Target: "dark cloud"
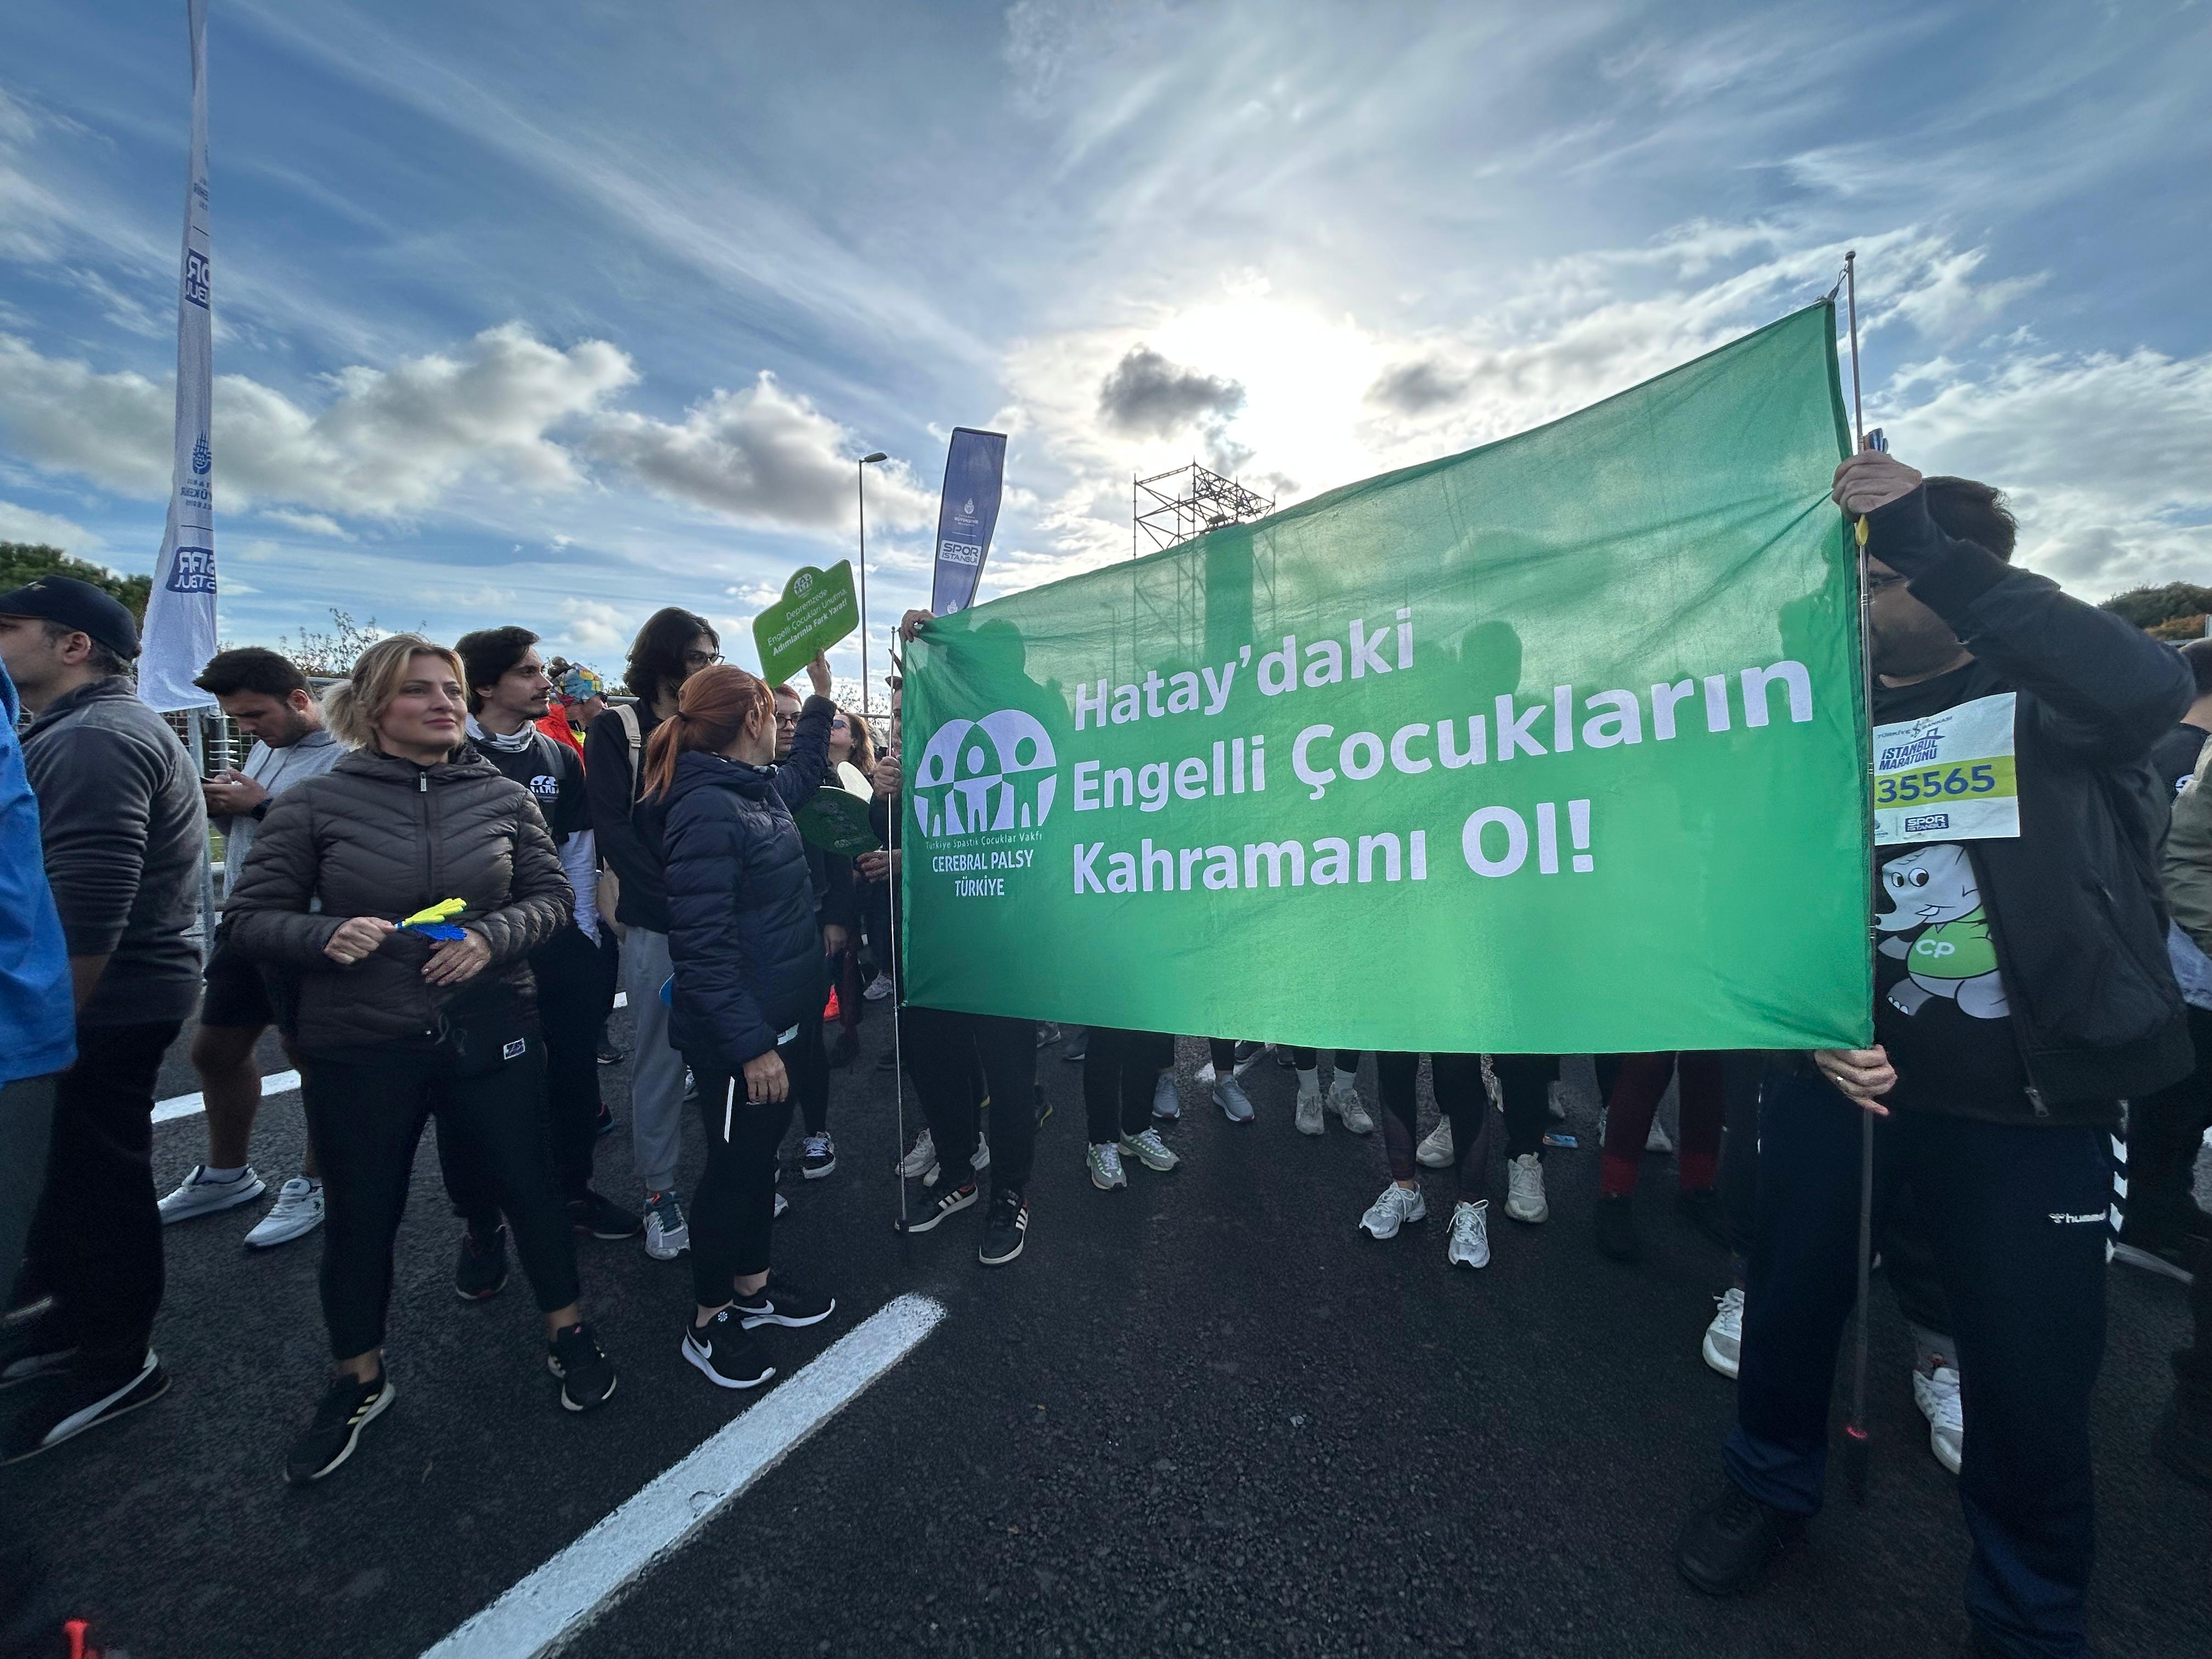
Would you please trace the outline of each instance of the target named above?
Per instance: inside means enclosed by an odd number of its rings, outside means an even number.
[[[1132,436],[1167,437],[1194,423],[1217,425],[1242,410],[1246,398],[1243,387],[1237,381],[1211,376],[1174,363],[1148,346],[1140,344],[1131,349],[1100,385],[1100,416],[1115,430]]]
[[[1424,359],[1392,367],[1378,377],[1366,393],[1366,401],[1404,416],[1419,416],[1459,401],[1468,389],[1468,380],[1432,360]]]

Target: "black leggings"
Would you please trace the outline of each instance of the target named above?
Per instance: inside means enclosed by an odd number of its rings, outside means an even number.
[[[825,998],[810,1000],[810,1012],[799,1019],[795,1038],[781,1048],[790,1079],[790,1094],[799,1108],[805,1133],[811,1135],[825,1133],[829,1097],[830,1069],[823,1043]]]
[[[696,1084],[698,1105],[707,1133],[707,1163],[694,1192],[689,1212],[695,1298],[699,1305],[714,1309],[731,1301],[735,1278],[769,1271],[779,1148],[790,1123],[794,1103],[789,1091],[781,1103],[749,1103],[743,1074],[734,1074],[720,1054],[687,1052],[684,1058]],[[793,1071],[793,1048],[808,1039],[802,1034],[779,1048],[787,1075]],[[819,1053],[817,1010],[815,1048]]]
[[[1337,1072],[1347,1075],[1356,1074],[1359,1061],[1359,1051],[1336,1050],[1334,1054],[1334,1065]],[[1293,1048],[1291,1051],[1295,1069],[1301,1071],[1310,1071],[1317,1068],[1318,1054],[1316,1049],[1307,1048]]]
[[[908,1006],[900,1012],[899,1041],[948,1181],[960,1183],[976,1148],[981,1124],[975,1076],[979,1063],[990,1096],[991,1177],[994,1189],[1024,1189],[1032,1168],[1036,1133],[1036,1022]]]
[[[1460,1198],[1473,1200],[1485,1196],[1489,1126],[1489,1102],[1479,1054],[1436,1054],[1431,1055],[1433,1087],[1439,1106],[1452,1125],[1455,1174]],[[1402,1182],[1416,1180],[1418,1053],[1377,1052],[1378,1088],[1384,1108],[1384,1138],[1393,1178]]]
[[[1083,1086],[1086,1109],[1088,1141],[1095,1146],[1115,1142],[1118,1134],[1138,1135],[1148,1127],[1157,1078],[1174,1060],[1174,1038],[1169,1035],[1093,1027],[1084,1064]]]
[[[1491,1056],[1492,1070],[1499,1084],[1506,1129],[1506,1158],[1510,1159],[1529,1154],[1543,1157],[1543,1138],[1549,1123],[1548,1099],[1550,1085],[1559,1078],[1559,1058],[1557,1054],[1497,1054]]]
[[[482,1176],[512,1226],[519,1255],[542,1312],[553,1312],[579,1299],[573,1236],[554,1185],[543,1131],[544,1051],[533,1027],[522,1054],[462,1076],[449,1049],[356,1050],[343,1059],[301,1057],[302,1100],[310,1136],[321,1167],[326,1208],[319,1289],[332,1352],[341,1360],[377,1349],[384,1340],[392,1273],[392,1246],[405,1206],[417,1142],[428,1118],[437,1116],[441,1141],[451,1136],[470,1167]]]

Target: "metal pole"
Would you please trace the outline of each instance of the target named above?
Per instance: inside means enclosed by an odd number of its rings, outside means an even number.
[[[856,461],[856,499],[858,506],[861,673],[864,720],[872,715],[871,683],[868,670],[868,629],[865,532],[865,477],[866,460]]]
[[[1858,1103],[1861,1121],[1859,1208],[1856,1270],[1856,1299],[1854,1322],[1851,1412],[1844,1433],[1846,1484],[1855,1504],[1865,1504],[1870,1438],[1867,1426],[1870,1275],[1875,1114]],[[1869,560],[1863,516],[1856,524],[1863,690],[1869,732],[1873,723],[1875,684],[1871,659]],[[1852,361],[1853,422],[1859,450],[1865,448],[1855,289],[1855,250],[1846,252],[1844,278]],[[1869,842],[1872,845],[1871,792],[1869,788]],[[1869,952],[1874,948],[1875,933],[1869,925]]]
[[[211,848],[204,834],[200,848],[200,928],[204,965],[212,952],[217,912]],[[196,708],[190,712],[190,745],[196,772],[203,779],[208,776],[206,722],[206,709]],[[226,869],[227,880],[235,873]]]

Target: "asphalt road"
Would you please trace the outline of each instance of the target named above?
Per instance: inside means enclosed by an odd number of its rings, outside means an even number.
[[[1716,1604],[1675,1580],[1667,1547],[1686,1508],[1714,1486],[1732,1391],[1698,1356],[1726,1258],[1674,1218],[1670,1161],[1646,1160],[1644,1265],[1611,1265],[1591,1244],[1595,1103],[1583,1064],[1571,1122],[1583,1149],[1552,1155],[1548,1224],[1509,1224],[1493,1167],[1493,1266],[1473,1274],[1443,1263],[1449,1177],[1430,1175],[1431,1219],[1386,1245],[1354,1231],[1387,1176],[1378,1138],[1293,1133],[1291,1075],[1264,1061],[1248,1076],[1260,1121],[1231,1127],[1189,1079],[1203,1047],[1183,1043],[1182,1169],[1099,1194],[1084,1179],[1079,1066],[1040,1063],[1056,1112],[1042,1133],[1027,1254],[1006,1271],[976,1265],[981,1206],[923,1237],[895,1236],[891,1089],[872,1064],[889,1025],[872,1006],[862,1060],[834,1085],[842,1167],[820,1182],[787,1174],[778,1263],[839,1297],[839,1314],[816,1331],[772,1333],[786,1382],[808,1358],[902,1291],[921,1291],[949,1311],[915,1352],[569,1636],[572,1654],[1485,1654],[1760,1656],[1948,1652],[1966,1630],[1958,1595],[1967,1545],[1951,1480],[1928,1454],[1893,1302],[1876,1290],[1874,1487],[1863,1510],[1840,1500],[1759,1596]],[[689,1274],[629,1243],[581,1246],[586,1311],[623,1374],[609,1408],[582,1419],[557,1410],[526,1286],[465,1306],[449,1288],[455,1234],[426,1147],[401,1241],[388,1363],[400,1397],[337,1478],[302,1492],[282,1483],[280,1457],[325,1376],[313,1242],[250,1256],[239,1245],[255,1209],[168,1231],[169,1290],[155,1342],[176,1382],[163,1402],[0,1477],[0,1504],[33,1518],[52,1558],[39,1622],[86,1616],[112,1659],[414,1656],[440,1639],[756,1401],[711,1389],[677,1357]],[[2179,1285],[2116,1268],[2097,1418],[2100,1547],[2092,1628],[2102,1655],[2160,1659],[2212,1650],[2212,1498],[2166,1473],[2147,1451],[2186,1318]],[[255,1162],[272,1184],[296,1168],[301,1133],[295,1095],[266,1105]],[[155,1172],[164,1191],[201,1156],[200,1119],[158,1128]],[[632,1196],[627,1133],[601,1143],[601,1189]],[[626,1121],[626,1067],[601,1073]],[[178,1050],[163,1094],[196,1088]]]

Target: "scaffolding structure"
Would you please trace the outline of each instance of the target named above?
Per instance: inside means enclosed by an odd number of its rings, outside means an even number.
[[[1274,510],[1274,498],[1264,497],[1194,461],[1182,467],[1133,481],[1133,557],[1172,547],[1211,530],[1263,517]]]

